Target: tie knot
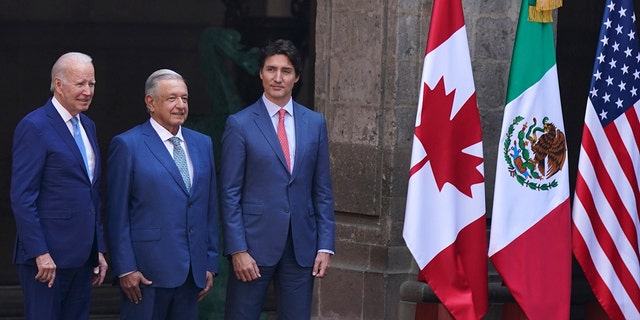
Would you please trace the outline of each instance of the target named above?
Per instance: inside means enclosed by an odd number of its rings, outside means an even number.
[[[74,126],[77,126],[79,121],[78,122],[78,118],[74,116],[74,117],[71,118],[71,121]]]
[[[284,118],[285,114],[286,114],[286,110],[284,108],[280,108],[278,112],[279,112],[279,118],[282,118],[280,119]]]
[[[168,139],[170,140],[169,141],[175,146],[179,146],[181,145],[181,141],[180,138],[176,137],[172,137]]]

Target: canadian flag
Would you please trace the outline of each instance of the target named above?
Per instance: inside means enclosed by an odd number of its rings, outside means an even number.
[[[423,70],[413,143],[403,235],[406,243],[420,269],[420,278],[424,278],[440,300],[453,316],[460,319],[480,319],[486,314],[488,306],[487,253],[482,136],[462,5],[460,0],[434,0]]]

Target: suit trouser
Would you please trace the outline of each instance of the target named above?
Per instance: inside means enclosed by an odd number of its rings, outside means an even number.
[[[198,295],[201,289],[196,286],[190,269],[189,274],[186,280],[181,286],[174,288],[167,288],[151,287],[140,284],[140,288],[142,296],[141,301],[137,304],[130,301],[125,294],[121,291],[121,319],[140,320],[196,320],[198,317]]]
[[[314,279],[312,275],[312,267],[301,267],[296,261],[291,232],[289,232],[283,255],[276,266],[258,266],[261,277],[248,283],[238,280],[231,267],[228,279],[225,312],[225,320],[257,320],[260,316],[270,283],[273,279],[277,305],[278,320],[297,320],[310,318]]]
[[[91,267],[87,265],[79,268],[61,269],[56,269],[54,285],[49,289],[48,282],[43,283],[35,279],[38,269],[36,266],[22,264],[18,266],[19,276],[23,291],[25,319],[34,320],[42,319],[45,320],[85,320],[89,318],[89,314],[93,275]]]

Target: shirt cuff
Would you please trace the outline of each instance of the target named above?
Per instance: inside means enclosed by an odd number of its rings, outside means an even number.
[[[132,271],[124,273],[120,275],[119,274],[119,278],[121,278],[125,276],[129,275],[137,271],[137,270],[133,271]]]

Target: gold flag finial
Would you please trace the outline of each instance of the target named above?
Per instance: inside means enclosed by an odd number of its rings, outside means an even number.
[[[549,23],[553,21],[552,13],[554,9],[556,9],[562,6],[562,0],[529,0],[529,21],[534,22]]]

